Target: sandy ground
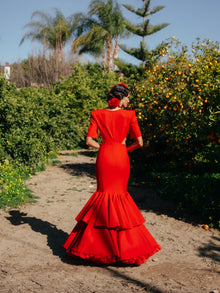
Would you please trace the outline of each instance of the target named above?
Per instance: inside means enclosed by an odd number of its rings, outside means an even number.
[[[49,292],[95,292],[99,293],[104,292],[187,292],[191,293],[208,292],[220,293],[220,232],[214,229],[206,231],[199,225],[194,225],[172,217],[173,208],[172,204],[159,200],[147,189],[135,187],[129,187],[129,191],[139,207],[146,220],[146,226],[162,247],[162,250],[153,256],[144,264],[137,267],[113,265],[97,265],[81,261],[76,261],[66,255],[62,245],[75,224],[75,217],[87,201],[96,188],[94,173],[95,158],[91,156],[91,152],[80,150],[77,156],[68,156],[64,154],[58,158],[63,163],[56,166],[48,166],[47,170],[34,176],[27,182],[30,188],[39,199],[37,203],[9,211],[0,210],[0,292]]]

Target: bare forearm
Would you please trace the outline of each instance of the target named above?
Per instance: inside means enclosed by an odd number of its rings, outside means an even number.
[[[90,137],[86,137],[86,144],[91,147],[98,149],[100,148],[100,147],[99,143],[95,141],[95,140]]]

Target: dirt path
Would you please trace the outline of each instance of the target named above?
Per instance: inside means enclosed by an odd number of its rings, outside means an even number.
[[[94,175],[94,167],[95,159],[86,151],[78,151],[78,156],[69,156],[63,155],[58,158],[63,163],[54,167],[48,165],[47,170],[34,176],[28,181],[28,185],[39,198],[36,204],[26,206],[8,212],[0,211],[0,292],[24,292],[71,292],[75,293],[94,292],[98,293],[107,292],[112,293],[121,292],[187,292],[191,293],[210,292],[220,292],[220,232],[216,230],[206,231],[199,226],[195,226],[168,216],[172,210],[172,205],[158,200],[147,190],[136,188],[129,188],[129,191],[138,205],[146,219],[146,226],[162,247],[162,250],[148,260],[148,262],[138,267],[92,265],[84,262],[75,261],[67,256],[61,245],[73,227],[75,217],[97,187]]]

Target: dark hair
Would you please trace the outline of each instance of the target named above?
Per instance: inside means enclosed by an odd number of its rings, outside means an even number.
[[[111,88],[111,89],[107,96],[107,99],[108,101],[112,99],[112,98],[116,98],[120,100],[121,100],[125,97],[127,97],[130,91],[127,87],[121,84],[118,84]]]

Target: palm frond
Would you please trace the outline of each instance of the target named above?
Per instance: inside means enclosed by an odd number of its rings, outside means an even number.
[[[32,41],[37,40],[41,41],[45,46],[45,44],[50,48],[56,51],[62,51],[65,44],[71,37],[73,30],[72,24],[65,17],[62,12],[58,9],[54,8],[55,16],[49,14],[39,10],[33,12],[31,17],[31,21],[23,27],[28,30],[24,35],[21,40],[19,46],[27,39],[31,39]]]
[[[42,22],[46,23],[50,23],[52,19],[51,15],[42,11],[38,10],[37,10],[33,12],[31,16],[31,22],[35,17],[36,19],[36,17],[41,19],[42,21]]]

